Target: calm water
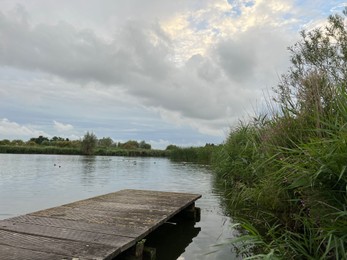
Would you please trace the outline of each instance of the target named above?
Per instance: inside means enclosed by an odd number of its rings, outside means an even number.
[[[184,246],[178,250],[172,245],[170,250],[177,251],[171,253],[171,258],[167,257],[162,259],[177,258],[181,260],[186,259],[236,259],[231,246],[223,243],[229,238],[233,237],[235,231],[231,229],[231,220],[223,214],[218,194],[213,187],[212,173],[206,168],[191,164],[175,163],[165,158],[100,157],[45,155],[22,155],[0,154],[0,219],[7,218],[91,197],[124,189],[140,189],[183,192],[198,193],[204,196],[197,201],[196,205],[201,208],[201,221],[193,226],[184,228],[183,237],[181,232],[167,230],[161,231],[169,235],[175,241],[180,241],[188,246],[186,247],[177,242],[177,247]],[[172,243],[166,241],[167,245]]]

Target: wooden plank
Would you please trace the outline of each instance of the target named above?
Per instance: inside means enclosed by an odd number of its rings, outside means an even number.
[[[36,251],[14,247],[9,246],[0,244],[0,259],[13,260],[19,260],[17,259],[24,260],[34,260],[32,259],[39,260],[48,260],[46,259],[55,260],[61,260],[68,259],[66,256],[55,254]]]
[[[137,219],[139,215],[143,217],[144,213],[146,217],[155,219],[160,218],[160,219],[169,215],[178,208],[161,206],[161,210],[145,210],[137,209],[134,207],[122,207],[122,205],[118,204],[117,207],[106,207],[102,205],[99,205],[99,202],[94,202],[94,204],[88,205],[83,205],[72,207],[67,206],[63,206],[46,210],[35,212],[30,215],[42,216],[59,217],[63,215],[80,214],[80,213],[89,212],[93,215],[98,216],[103,215],[107,216],[111,216],[117,218]]]
[[[170,192],[141,191],[137,190],[122,190],[122,191],[99,196],[97,197],[91,198],[91,200],[115,201],[119,201],[125,204],[131,204],[135,203],[139,204],[148,203],[149,205],[153,204],[158,205],[166,205],[174,207],[180,206],[184,203],[197,200],[201,195]]]
[[[21,216],[15,217],[8,220],[14,223],[23,223],[34,224],[44,226],[48,226],[60,228],[67,228],[75,230],[87,231],[94,232],[98,232],[104,234],[116,235],[129,237],[133,236],[134,237],[138,237],[148,229],[144,227],[125,225],[116,225],[118,224],[111,225],[91,223],[55,218],[42,217],[30,215],[23,215]],[[0,221],[0,230],[1,226],[2,221]]]
[[[62,227],[56,228],[58,227],[45,226],[33,224],[23,223],[15,223],[11,221],[5,221],[0,222],[0,230],[13,231],[19,233],[25,233],[33,235],[40,236],[62,239],[69,240],[84,242],[89,243],[96,243],[116,247],[120,247],[132,241],[134,237],[127,237],[107,234],[103,234],[98,232],[83,231]]]
[[[92,201],[100,201],[119,202],[123,204],[143,204],[147,203],[147,205],[168,206],[174,207],[178,207],[188,202],[192,202],[200,198],[201,195],[185,193],[165,192],[150,191],[140,190],[124,190],[117,192],[99,196],[85,200],[84,202],[91,200]],[[77,202],[64,205],[62,206],[69,206],[73,207],[79,204],[81,202],[77,200]]]
[[[150,204],[128,203],[107,201],[90,200],[86,201],[82,201],[77,204],[73,203],[64,205],[65,206],[74,208],[91,209],[103,211],[118,211],[116,212],[122,211],[132,213],[132,212],[137,213],[145,213],[143,212],[154,214],[169,214],[177,208],[171,205],[163,207],[162,205]]]
[[[0,230],[0,245],[2,245],[35,251],[72,257],[86,259],[105,259],[110,256],[120,253],[120,248],[107,246],[101,244],[87,243],[69,240],[63,240],[18,233],[11,232],[3,230]]]
[[[167,218],[167,214],[162,216],[145,214],[146,215],[132,213],[132,214],[124,212],[116,212],[118,211],[110,212],[87,209],[72,208],[63,206],[29,214],[29,215],[36,216],[57,218],[78,221],[84,221],[89,223],[110,224],[117,224],[135,226],[150,227],[163,220]]]

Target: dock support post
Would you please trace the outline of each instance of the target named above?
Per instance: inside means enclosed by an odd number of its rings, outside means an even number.
[[[201,219],[201,210],[199,207],[195,207],[195,203],[193,203],[190,205],[175,216],[171,219],[170,218],[169,222],[175,222],[186,221],[186,220],[190,221],[199,222]]]
[[[143,239],[138,242],[132,247],[126,251],[124,257],[121,259],[128,260],[141,260],[143,259],[144,245],[146,240],[144,239]]]
[[[193,203],[182,212],[182,217],[185,219],[191,220],[197,222],[199,222],[201,218],[201,209],[199,207],[195,207],[195,203]]]
[[[155,260],[156,258],[156,249],[151,247],[146,247],[145,245],[143,253],[143,260]]]
[[[146,240],[144,239],[142,239],[142,240],[138,242],[135,246],[134,251],[135,251],[134,254],[136,257],[142,257],[143,254],[144,246]]]

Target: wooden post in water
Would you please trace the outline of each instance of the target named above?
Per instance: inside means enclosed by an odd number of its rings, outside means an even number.
[[[141,260],[143,259],[143,255],[145,242],[147,240],[143,239],[141,241],[137,242],[134,246],[127,250],[124,254],[124,256],[119,257],[119,259],[124,260]]]
[[[184,210],[183,210],[181,214],[182,214],[185,219],[191,220],[195,222],[199,222],[201,218],[201,209],[199,207],[195,207],[195,203],[193,203],[189,206]]]
[[[155,260],[156,258],[156,249],[151,247],[146,247],[145,245],[143,253],[143,260]]]
[[[188,207],[184,209],[179,213],[169,220],[168,222],[178,222],[187,221],[199,222],[201,218],[201,210],[200,208],[195,206],[195,203],[193,203],[188,206]]]

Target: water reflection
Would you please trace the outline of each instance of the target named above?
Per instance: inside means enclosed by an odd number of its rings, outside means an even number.
[[[96,165],[96,157],[94,156],[83,156],[80,161],[82,165],[83,171],[82,169],[81,181],[82,185],[87,186],[92,186],[95,181]]]
[[[227,186],[226,180],[214,174],[212,180],[212,188],[214,189],[211,191],[219,197],[219,201],[220,207],[223,211],[223,214],[226,215],[231,216],[232,212],[230,212],[229,206],[229,202],[227,198],[230,191],[230,187]]]
[[[187,221],[176,223],[166,223],[156,230],[149,235],[146,239],[146,246],[156,248],[156,260],[175,260],[179,258],[185,251],[188,246],[199,233],[201,231],[201,227],[195,227],[195,222]]]
[[[81,164],[82,162],[83,169],[83,173],[88,176],[89,175],[95,172],[95,170],[96,156],[82,156],[80,159]]]

